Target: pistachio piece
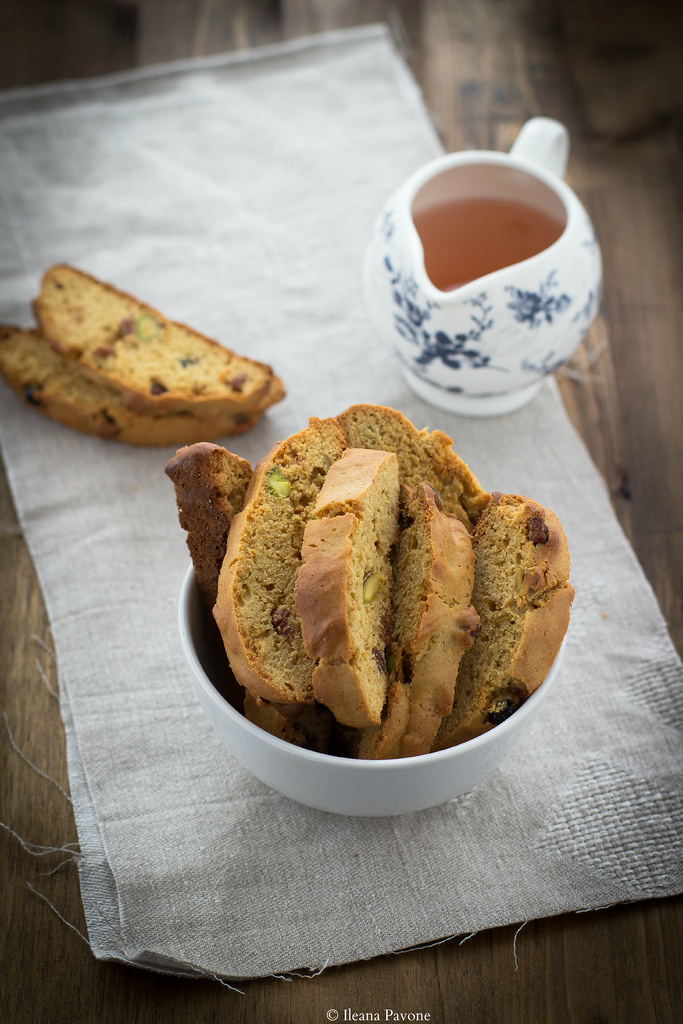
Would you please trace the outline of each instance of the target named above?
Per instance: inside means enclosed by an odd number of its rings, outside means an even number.
[[[381,576],[378,572],[374,571],[367,574],[364,578],[362,592],[363,603],[368,604],[374,601],[378,596],[382,580]]]
[[[267,485],[273,493],[281,497],[286,497],[290,494],[291,488],[291,484],[284,476],[277,466],[268,473],[267,478]]]
[[[150,314],[142,314],[135,322],[135,333],[141,341],[150,341],[155,339],[159,334],[161,330],[161,326],[157,320]]]

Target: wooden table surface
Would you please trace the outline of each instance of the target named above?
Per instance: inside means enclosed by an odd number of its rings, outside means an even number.
[[[567,178],[592,215],[603,250],[605,274],[602,314],[582,349],[558,378],[568,410],[609,487],[616,512],[658,597],[679,653],[683,640],[683,4],[640,0],[325,0],[3,0],[0,10],[0,88],[81,77],[173,59],[243,48],[334,28],[386,20],[421,86],[446,148],[508,148],[524,120],[539,113],[565,121],[574,141]],[[245,981],[242,996],[213,981],[185,980],[95,960],[80,933],[85,930],[75,865],[69,861],[53,874],[3,826],[0,830],[2,876],[0,1020],[22,1024],[101,1022],[318,1022],[332,1009],[385,1013],[385,1008],[420,1013],[433,1022],[623,1024],[679,1024],[683,1019],[683,897],[643,902],[505,927],[426,948],[328,970],[314,979]],[[28,841],[61,845],[77,838],[69,801],[21,759],[12,742],[43,771],[68,788],[62,725],[53,690],[57,681],[44,605],[3,472],[0,481],[0,709],[7,715],[1,727],[0,820]],[[47,896],[63,921],[37,893]]]

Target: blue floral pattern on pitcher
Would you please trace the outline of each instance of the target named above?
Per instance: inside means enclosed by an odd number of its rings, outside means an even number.
[[[435,359],[439,359],[451,369],[460,369],[464,364],[474,368],[488,367],[490,363],[490,356],[471,346],[473,342],[479,342],[484,332],[493,328],[494,322],[490,315],[492,308],[487,302],[487,294],[483,291],[479,296],[469,299],[467,303],[477,311],[471,314],[470,319],[476,325],[465,332],[460,332],[451,337],[444,330],[437,330],[431,338],[425,331],[422,352],[414,359],[418,366],[427,366]]]
[[[536,292],[523,290],[511,285],[506,286],[505,291],[513,297],[513,301],[507,304],[507,308],[513,311],[517,322],[528,324],[532,328],[538,327],[542,322],[552,323],[555,316],[565,311],[572,301],[566,293],[558,293],[556,279],[557,271],[553,270],[539,286]]]

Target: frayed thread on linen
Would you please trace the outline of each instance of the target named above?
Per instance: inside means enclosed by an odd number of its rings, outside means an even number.
[[[37,655],[35,661],[38,673],[43,683],[51,696],[59,700],[59,693],[51,684],[43,667]],[[36,643],[50,657],[53,663],[56,662],[56,653],[38,634],[32,634],[30,639]]]
[[[70,795],[58,781],[38,767],[20,748],[16,742],[11,728],[9,723],[9,719],[6,711],[2,711],[6,729],[12,748],[24,762],[28,765],[40,776],[53,784],[62,794],[71,805],[73,802]]]
[[[78,860],[82,855],[78,849],[78,844],[74,842],[67,843],[61,846],[46,846],[34,843],[25,839],[11,827],[0,820],[0,827],[4,829],[12,835],[20,844],[25,851],[31,855],[38,857],[45,856],[56,853],[69,853],[69,859]]]
[[[291,971],[284,974],[273,974],[271,977],[288,982],[296,978],[312,979],[322,974],[329,967],[329,957],[320,967],[308,969],[307,973],[296,971]],[[446,936],[438,940],[397,950],[389,951],[385,956],[396,956],[438,946],[452,941],[458,937],[454,934]],[[459,945],[464,943],[479,933],[474,931],[460,938]],[[375,954],[361,959],[368,960],[375,959],[383,954]]]
[[[517,972],[519,967],[516,944],[517,942],[517,937],[523,928],[528,922],[524,920],[519,926],[515,932],[513,939],[513,954],[515,967],[514,968],[515,972]]]
[[[287,974],[273,974],[272,977],[281,980],[289,982],[295,977],[307,979],[312,979],[322,974],[329,964],[329,957],[318,969],[309,969],[308,973],[304,973],[295,971],[288,972]]]
[[[47,905],[59,919],[64,924],[76,933],[85,943],[90,950],[91,947],[89,941],[85,935],[73,924],[67,920],[49,899],[46,895],[37,890],[30,882],[26,882],[28,889],[46,903]]]

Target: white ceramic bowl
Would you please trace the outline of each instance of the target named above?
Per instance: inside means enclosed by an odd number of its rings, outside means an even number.
[[[179,622],[182,645],[192,671],[197,694],[207,716],[227,749],[247,770],[274,790],[300,803],[333,813],[361,816],[387,816],[422,810],[442,803],[477,786],[498,767],[526,733],[557,676],[564,649],[563,645],[544,683],[511,717],[483,735],[449,749],[409,758],[375,761],[349,759],[310,751],[282,741],[249,722],[219,691],[219,687],[225,692],[225,665],[211,633],[212,624],[203,604],[191,566],[183,583],[179,604]]]

